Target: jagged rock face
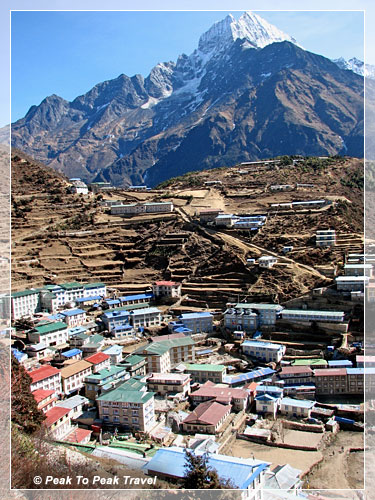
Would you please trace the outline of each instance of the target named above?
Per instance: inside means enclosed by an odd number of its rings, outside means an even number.
[[[231,15],[214,25],[201,37],[197,49],[189,56],[182,54],[176,62],[158,63],[145,80],[140,74],[130,78],[124,75],[97,85],[86,94],[70,102],[54,95],[45,99],[39,106],[33,106],[25,117],[12,125],[12,144],[70,176],[79,176],[86,180],[107,180],[118,186],[146,182],[149,186],[187,171],[227,165],[250,159],[259,159],[282,154],[324,155],[339,153],[363,157],[363,78],[325,58],[308,52],[297,46],[295,40],[252,13],[245,13],[237,22]]]

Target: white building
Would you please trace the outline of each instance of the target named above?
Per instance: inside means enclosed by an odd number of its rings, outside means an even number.
[[[13,292],[11,295],[11,319],[14,321],[23,317],[31,316],[40,310],[39,290],[30,289],[18,292]]]
[[[345,316],[345,312],[333,311],[304,310],[284,309],[281,313],[283,320],[303,322],[310,322],[315,321],[322,322],[339,323],[344,321]]]
[[[336,278],[336,285],[338,291],[359,291],[363,292],[365,285],[367,285],[369,281],[369,277],[359,276],[340,276]]]
[[[266,362],[280,362],[284,355],[286,351],[286,347],[284,345],[267,342],[251,340],[245,340],[241,345],[242,350],[245,354],[259,359]]]
[[[150,307],[146,308],[138,309],[129,311],[129,316],[131,325],[135,328],[141,327],[147,327],[160,326],[162,319],[161,311],[155,307]]]
[[[290,398],[285,397],[280,400],[280,413],[281,413],[287,416],[309,418],[311,413],[312,408],[314,407],[315,403],[314,401],[304,400],[298,400]]]
[[[177,298],[181,297],[181,284],[173,281],[156,281],[153,285],[153,294],[157,297],[166,297]]]
[[[280,402],[280,398],[273,396],[269,394],[261,394],[263,395],[256,396],[254,400],[255,400],[256,404],[256,410],[257,414],[270,415],[275,419],[279,406]]]
[[[54,390],[57,394],[61,393],[61,375],[60,371],[56,368],[49,365],[42,365],[41,367],[28,373],[32,380],[30,387],[30,391],[33,392],[38,389],[49,390]]]
[[[373,277],[373,265],[371,264],[357,263],[355,264],[345,264],[344,269],[345,276],[365,276],[371,278]]]
[[[258,261],[259,267],[266,268],[272,268],[277,262],[277,258],[273,256],[263,256],[258,259]]]
[[[234,223],[235,219],[236,221],[238,219],[232,214],[219,214],[215,219],[215,224],[218,226],[232,227]]]
[[[84,385],[84,380],[86,376],[92,374],[93,366],[92,364],[84,360],[81,360],[65,367],[61,370],[62,390],[67,395],[80,390]]]
[[[336,231],[334,230],[318,230],[316,233],[316,246],[319,247],[332,246],[336,245]]]
[[[212,332],[213,330],[213,316],[210,312],[202,311],[204,312],[188,313],[184,313],[179,316],[179,320],[183,323],[186,328],[190,329],[193,333]]]
[[[69,334],[67,324],[63,322],[52,322],[40,326],[36,326],[33,330],[28,333],[28,337],[30,341],[37,344],[42,342],[45,346],[54,346],[63,344],[67,342],[69,338]]]
[[[71,185],[70,189],[73,194],[84,194],[84,195],[88,194],[88,187],[82,180],[77,178],[78,179],[70,179]]]
[[[64,317],[64,322],[67,324],[69,328],[71,328],[83,325],[86,321],[86,313],[84,310],[80,309],[69,309],[71,310],[66,310],[61,312],[60,314]]]

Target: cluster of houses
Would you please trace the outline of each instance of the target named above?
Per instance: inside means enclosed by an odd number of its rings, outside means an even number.
[[[222,209],[207,209],[199,212],[198,214],[200,222],[206,224],[214,224],[219,227],[233,228],[239,230],[258,230],[267,223],[267,215],[259,215],[243,216],[231,214],[226,214]]]

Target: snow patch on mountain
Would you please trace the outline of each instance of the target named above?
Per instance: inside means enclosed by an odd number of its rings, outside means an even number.
[[[332,61],[337,64],[340,68],[346,70],[350,70],[359,75],[364,76],[371,79],[375,79],[375,65],[364,64],[364,62],[354,57],[348,60],[346,60],[342,57],[339,58]]]

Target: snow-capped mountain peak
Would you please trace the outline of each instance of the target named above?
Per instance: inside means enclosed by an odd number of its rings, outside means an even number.
[[[238,21],[230,14],[221,21],[217,22],[206,32],[200,38],[198,48],[202,53],[210,52],[214,49],[219,50],[223,47],[239,38],[247,40],[255,48],[262,48],[274,42],[289,41],[296,44],[297,43],[295,39],[269,23],[253,12],[247,11],[240,17]]]
[[[359,75],[364,76],[371,79],[375,79],[375,65],[364,64],[364,62],[354,57],[346,61],[342,56],[338,59],[333,60],[341,69],[350,70]]]

